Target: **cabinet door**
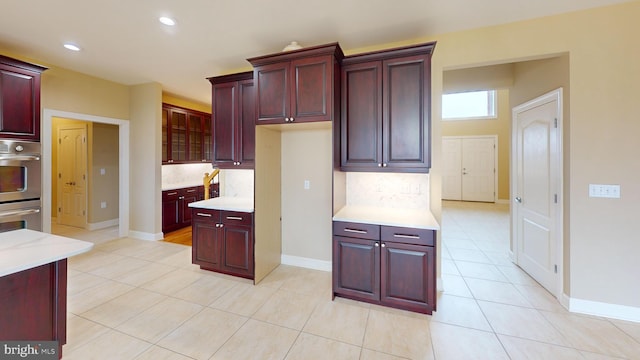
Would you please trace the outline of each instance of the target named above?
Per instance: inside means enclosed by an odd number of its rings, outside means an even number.
[[[291,110],[289,114],[291,121],[297,122],[328,121],[332,121],[333,83],[333,56],[318,56],[294,60],[291,64]]]
[[[166,233],[174,230],[180,227],[179,224],[181,221],[179,217],[180,210],[179,207],[179,197],[178,190],[171,191],[164,191],[162,195],[162,231]]]
[[[193,213],[192,232],[192,263],[200,265],[202,267],[215,270],[222,269],[221,257],[222,259],[222,231],[218,226],[218,220],[219,212],[215,211],[203,211],[200,209],[192,209]]]
[[[381,246],[381,303],[413,311],[431,313],[435,308],[435,278],[434,269],[435,253],[433,247],[387,242],[383,242]]]
[[[380,298],[380,256],[379,245],[377,241],[368,240],[338,236],[334,236],[333,257],[333,288],[335,293],[360,299],[372,301],[378,301]]]
[[[222,228],[224,233],[223,248],[224,270],[232,274],[250,278],[253,278],[254,272],[253,241],[253,234],[252,227],[238,226],[223,224]]]
[[[186,227],[191,225],[192,217],[192,210],[187,206],[193,202],[198,201],[198,187],[193,187],[191,188],[187,188],[183,190],[183,194],[181,197],[180,211],[182,216],[181,221],[182,227]]]
[[[238,160],[241,168],[253,168],[255,159],[255,139],[256,113],[255,90],[253,80],[240,81],[238,86],[239,94],[238,130],[239,139],[238,142]]]
[[[170,113],[170,125],[171,138],[171,160],[175,162],[181,161],[182,162],[186,161],[187,157],[186,140],[187,142],[187,116],[186,112],[173,110]]]
[[[188,142],[188,152],[187,161],[201,161],[204,159],[203,144],[203,120],[201,114],[192,113],[187,114]]]
[[[256,67],[254,70],[254,80],[256,83],[256,124],[269,124],[284,123],[286,118],[290,117],[290,82],[289,78],[290,74],[290,62],[283,62]]]
[[[168,127],[168,123],[170,115],[169,114],[170,110],[163,107],[162,112],[162,163],[168,162],[169,158],[170,158],[169,153],[170,152],[169,147],[170,137]]]
[[[430,143],[429,139],[430,119],[430,58],[427,54],[383,61],[383,147],[383,165],[393,169],[414,169],[414,171],[427,171],[430,166]]]
[[[235,120],[237,116],[238,106],[237,98],[238,94],[238,82],[231,82],[229,83],[217,84],[212,87],[213,94],[212,96],[213,140],[213,165],[223,168],[228,168],[232,167],[237,156],[235,147],[236,135]]]
[[[0,64],[0,134],[5,137],[17,138],[38,141],[40,140],[40,74],[22,69]]]
[[[203,130],[202,134],[203,150],[203,162],[211,162],[212,158],[212,117],[204,113],[203,118]]]
[[[353,170],[374,170],[382,165],[382,76],[381,61],[371,62],[344,66],[342,70],[342,103],[341,140],[341,166],[344,171]]]

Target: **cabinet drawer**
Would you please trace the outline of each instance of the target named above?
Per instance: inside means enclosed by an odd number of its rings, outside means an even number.
[[[378,225],[347,222],[333,221],[333,230],[334,236],[340,236],[373,240],[380,240],[380,226]]]
[[[192,220],[199,221],[206,221],[217,222],[219,221],[220,211],[218,210],[208,209],[196,208],[192,208]]]
[[[434,246],[435,241],[434,230],[401,227],[383,226],[381,228],[381,240],[384,241],[400,243],[421,245]]]
[[[253,223],[253,214],[245,212],[221,211],[221,222],[228,225],[238,225],[251,226]]]
[[[170,190],[162,191],[162,201],[175,200],[176,200],[182,195],[180,195],[181,189],[176,189],[174,190]]]

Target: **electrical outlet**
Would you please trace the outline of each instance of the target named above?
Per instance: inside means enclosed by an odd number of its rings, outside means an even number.
[[[106,173],[106,169],[104,168],[100,168],[100,175],[105,175]]]
[[[593,184],[589,184],[589,197],[610,198],[620,198],[620,185]]]
[[[107,204],[106,201],[104,201],[100,203],[100,207],[103,209],[107,208]]]
[[[310,188],[310,181],[308,180],[304,180],[304,188],[305,190],[309,190]]]

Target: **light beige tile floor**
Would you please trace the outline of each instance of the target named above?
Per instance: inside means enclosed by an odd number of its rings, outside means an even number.
[[[417,359],[455,360],[478,359],[640,359],[640,324],[569,313],[550,294],[509,260],[509,218],[507,205],[446,202],[443,207],[441,259],[443,292],[438,294],[438,311],[431,316],[406,312],[339,298],[331,300],[331,273],[281,265],[256,287],[249,281],[201,270],[190,262],[191,249],[180,245],[123,238],[117,239],[117,228],[90,232],[58,225],[52,225],[53,233],[95,242],[92,252],[69,259],[67,344],[63,350],[65,359],[155,359],[349,359],[372,360]]]

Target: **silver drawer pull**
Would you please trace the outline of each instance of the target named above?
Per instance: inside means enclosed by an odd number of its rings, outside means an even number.
[[[347,232],[362,234],[366,234],[368,232],[365,230],[361,230],[346,228],[344,228],[344,231]]]
[[[229,220],[240,220],[240,221],[244,219],[241,217],[231,216],[227,216],[226,219]]]
[[[2,212],[0,213],[0,217],[19,216],[33,214],[39,213],[41,209],[30,209],[26,210],[22,210],[12,211]]]
[[[195,192],[197,190],[193,189],[189,189],[191,190],[187,190],[187,193]]]
[[[211,214],[203,213],[196,213],[196,215],[201,216],[208,217],[212,217],[212,215]]]
[[[170,192],[172,193],[167,193],[167,195],[177,195],[177,192]]]
[[[394,234],[393,236],[397,238],[412,239],[420,239],[420,236],[414,235],[395,234]]]

